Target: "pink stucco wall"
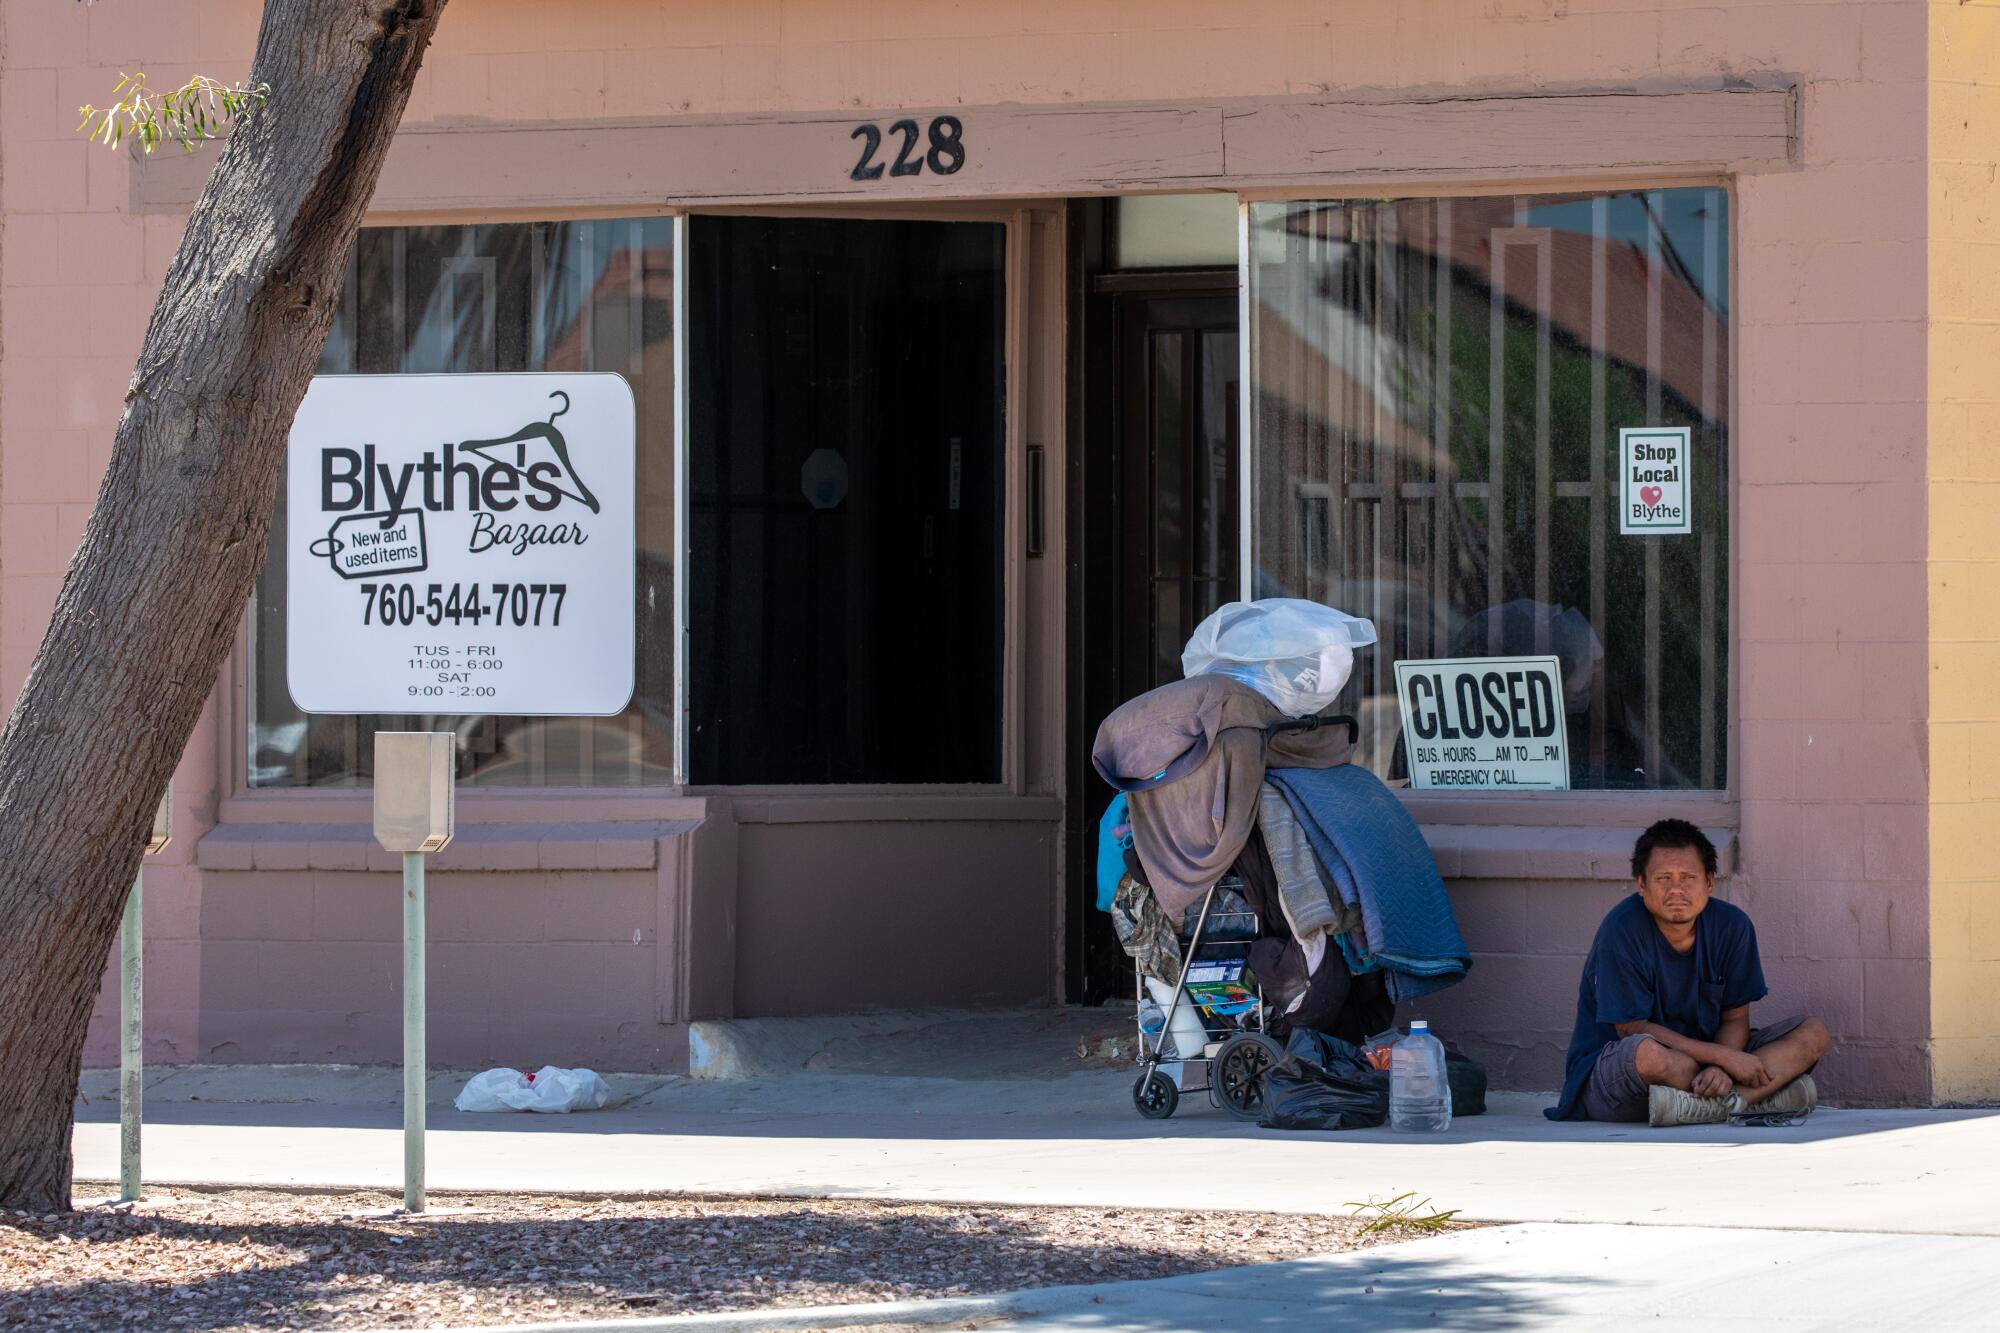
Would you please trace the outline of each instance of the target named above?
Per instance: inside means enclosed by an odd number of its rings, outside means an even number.
[[[1925,778],[1925,6],[1909,3],[1636,3],[1631,0],[1442,0],[1438,3],[1143,0],[916,3],[912,0],[692,0],[671,6],[627,0],[461,0],[448,14],[409,113],[414,122],[450,123],[830,108],[1411,91],[1510,94],[1574,88],[1664,90],[1753,78],[1799,89],[1800,160],[1736,181],[1735,640],[1735,802],[1718,803],[1712,821],[1740,823],[1740,869],[1726,891],[1758,920],[1775,1007],[1824,1013],[1840,1046],[1825,1068],[1828,1091],[1862,1101],[1928,1096]],[[225,78],[245,68],[257,6],[247,0],[101,0],[93,6],[9,4],[0,25],[0,695],[18,690],[104,461],[144,319],[178,234],[176,218],[131,215],[126,161],[76,139],[74,107],[106,96],[118,69],[142,62],[161,80],[196,69]],[[166,1058],[324,1058],[382,1048],[331,1025],[331,1000],[288,1041],[268,1023],[235,1038],[221,1016],[254,1005],[243,975],[356,975],[376,966],[382,950],[348,962],[317,903],[331,881],[292,871],[209,889],[187,858],[218,810],[218,747],[235,746],[212,709],[181,772],[181,839],[149,891],[157,1049]],[[1617,886],[1525,878],[1460,882],[1460,907],[1481,959],[1473,981],[1442,1010],[1517,1082],[1547,1085],[1590,928]],[[784,895],[761,877],[743,894],[765,932],[783,919]],[[516,908],[467,927],[520,942]],[[432,991],[439,1014],[473,1010],[442,975]],[[615,882],[550,881],[550,892],[620,894]],[[242,908],[266,935],[225,934]]]

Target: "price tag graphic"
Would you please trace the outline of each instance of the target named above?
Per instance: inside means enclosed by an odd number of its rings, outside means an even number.
[[[423,511],[393,511],[344,516],[336,520],[324,538],[310,544],[310,554],[326,557],[334,571],[345,579],[423,572],[427,567]]]

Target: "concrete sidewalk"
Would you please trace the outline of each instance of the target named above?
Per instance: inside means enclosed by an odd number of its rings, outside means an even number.
[[[2000,1265],[2000,1239],[1738,1231],[1674,1227],[1552,1226],[1539,1224],[1488,1229],[1323,1258],[1151,1281],[1027,1294],[1013,1299],[1007,1330],[1133,1333],[1199,1329],[1517,1329],[1597,1331],[1643,1327],[1778,1327],[1791,1329],[1963,1330],[2000,1328],[1993,1298]]]
[[[572,1116],[467,1115],[448,1108],[462,1073],[433,1078],[428,1164],[432,1189],[868,1196],[995,1203],[1142,1206],[1341,1213],[1346,1202],[1416,1190],[1469,1218],[1511,1221],[1634,1223],[2000,1237],[2000,1192],[1992,1189],[1991,1163],[2000,1160],[2000,1111],[1821,1111],[1800,1128],[1649,1130],[1643,1127],[1550,1123],[1540,1115],[1545,1098],[1498,1093],[1488,1115],[1461,1119],[1447,1134],[1417,1139],[1381,1132],[1285,1134],[1235,1122],[1191,1095],[1171,1121],[1143,1122],[1131,1108],[1129,1066],[1050,1077],[976,1079],[818,1073],[713,1082],[643,1077],[613,1080],[626,1105]],[[395,1070],[241,1067],[160,1071],[148,1096],[145,1177],[159,1183],[398,1187],[402,1162]],[[116,1099],[106,1073],[88,1077],[74,1142],[79,1180],[116,1179]]]

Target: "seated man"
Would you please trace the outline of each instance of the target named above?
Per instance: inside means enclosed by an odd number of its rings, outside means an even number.
[[[1716,849],[1700,828],[1673,818],[1649,826],[1635,844],[1632,865],[1638,891],[1615,906],[1600,926],[1584,966],[1562,1100],[1546,1113],[1551,1119],[1645,1120],[1655,1127],[1723,1122],[1735,1113],[1808,1113],[1817,1101],[1810,1071],[1831,1045],[1828,1031],[1820,1019],[1795,1017],[1755,1030],[1749,1024],[1749,1006],[1767,995],[1753,925],[1744,910],[1711,898],[1717,865]]]

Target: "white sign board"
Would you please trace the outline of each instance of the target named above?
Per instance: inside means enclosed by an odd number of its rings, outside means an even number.
[[[1395,667],[1407,764],[1412,788],[1427,790],[1568,790],[1569,770],[1560,659],[1536,656],[1397,661]]]
[[[615,373],[322,376],[313,381],[292,427],[288,456],[287,561],[288,683],[295,704],[306,713],[608,715],[623,711],[635,684],[635,405],[629,386]]]
[[[1620,475],[1620,534],[1687,534],[1691,532],[1690,482],[1691,448],[1689,427],[1667,428],[1621,428],[1619,435]]]

